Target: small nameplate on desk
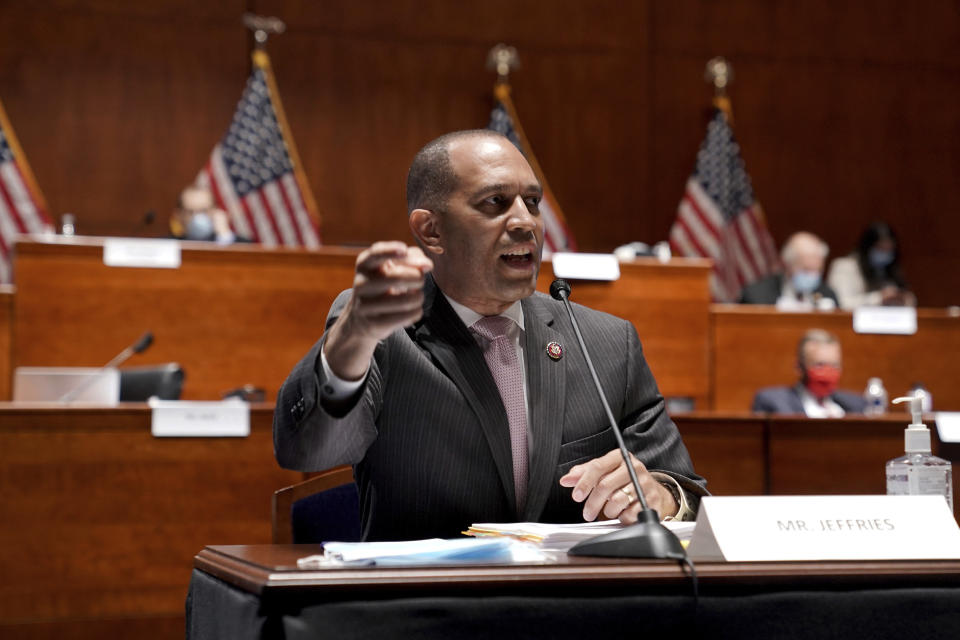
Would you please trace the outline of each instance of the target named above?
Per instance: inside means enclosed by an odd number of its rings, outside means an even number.
[[[916,308],[910,307],[863,306],[853,310],[853,328],[856,333],[873,334],[887,334],[912,335],[917,332],[917,317]]]
[[[250,432],[250,413],[249,404],[241,400],[231,399],[218,402],[176,401],[151,399],[149,403],[152,409],[151,431],[154,437],[247,437]]]
[[[181,248],[178,240],[162,239],[108,238],[104,240],[103,253],[104,265],[115,267],[171,268],[179,268],[181,264]]]
[[[794,496],[706,497],[702,499],[688,554],[695,560],[741,561],[882,560],[960,559],[960,531],[944,498],[940,496],[910,496],[856,495],[852,496]]]
[[[619,262],[614,254],[559,252],[552,254],[551,258],[554,275],[559,278],[586,280],[614,281],[620,278]]]

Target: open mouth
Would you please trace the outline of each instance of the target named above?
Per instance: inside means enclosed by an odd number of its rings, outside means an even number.
[[[523,268],[533,265],[534,258],[531,250],[527,248],[519,248],[500,255],[500,259],[505,262],[508,266],[519,268]]]

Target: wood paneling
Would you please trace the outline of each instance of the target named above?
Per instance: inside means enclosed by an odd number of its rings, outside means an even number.
[[[919,380],[932,394],[935,408],[943,410],[960,408],[960,391],[955,383],[960,377],[960,315],[941,310],[922,309],[918,310],[918,332],[912,336],[857,334],[852,329],[852,314],[848,312],[802,313],[776,312],[773,307],[714,305],[711,309],[713,367],[711,373],[712,409],[733,411],[750,409],[754,392],[762,387],[774,385],[793,385],[796,381],[796,346],[805,331],[812,328],[821,328],[836,334],[842,346],[843,366],[839,387],[857,392],[864,390],[868,377],[879,376],[883,381],[891,399],[907,392]]]
[[[154,438],[150,432],[150,410],[141,404],[111,409],[24,408],[5,404],[0,406],[0,479],[5,490],[0,506],[0,563],[5,577],[0,588],[0,635],[24,633],[24,637],[52,637],[55,632],[74,637],[94,636],[98,632],[115,638],[135,632],[138,637],[168,637],[174,627],[182,634],[182,614],[192,554],[212,539],[233,543],[271,540],[270,500],[274,490],[298,481],[303,475],[280,469],[272,457],[272,406],[253,408],[249,438]]]
[[[285,18],[289,31],[270,40],[269,49],[291,125],[322,214],[325,243],[365,245],[376,239],[409,239],[403,212],[403,182],[410,156],[428,139],[449,129],[485,126],[490,111],[492,75],[483,68],[487,49],[500,40],[518,46],[524,67],[513,74],[515,101],[533,147],[583,249],[608,250],[624,241],[664,239],[704,131],[710,90],[701,79],[705,60],[720,53],[732,60],[737,76],[731,91],[739,141],[775,238],[780,241],[802,227],[823,235],[837,256],[850,251],[863,224],[873,218],[887,218],[901,234],[906,274],[926,307],[958,303],[960,260],[953,248],[960,226],[952,212],[955,176],[960,172],[960,123],[953,108],[960,100],[960,13],[951,1],[856,3],[681,0],[521,2],[452,3],[441,0],[386,2],[239,0],[214,5],[162,0],[142,5],[103,0],[62,0],[43,3],[8,2],[0,5],[0,21],[10,26],[0,56],[0,94],[54,212],[75,211],[80,233],[111,235],[165,234],[165,218],[180,189],[190,181],[226,128],[249,67],[250,38],[239,22],[245,9]],[[148,208],[160,214],[152,228],[141,223]]]

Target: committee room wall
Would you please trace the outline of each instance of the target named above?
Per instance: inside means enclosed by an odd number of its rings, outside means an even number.
[[[248,72],[252,40],[239,21],[244,10],[283,17],[288,33],[271,39],[268,48],[297,145],[322,216],[325,243],[365,244],[380,238],[408,238],[403,212],[403,173],[411,155],[428,138],[451,129],[486,125],[491,105],[492,74],[484,69],[485,53],[499,40],[517,46],[524,66],[512,75],[515,101],[527,134],[583,250],[605,251],[629,240],[655,241],[666,237],[707,121],[711,91],[702,78],[705,61],[713,55],[727,55],[737,72],[732,92],[736,129],[746,163],[778,244],[800,227],[820,232],[838,254],[845,253],[868,220],[881,217],[895,225],[903,241],[905,269],[923,305],[940,306],[959,302],[960,258],[952,248],[959,229],[953,186],[960,164],[960,11],[955,2],[769,2],[765,0],[507,1],[455,3],[444,0],[357,2],[346,0],[238,0],[195,4],[179,0],[127,3],[104,0],[50,1],[0,4],[0,22],[9,28],[0,52],[0,95],[54,213],[75,212],[81,233],[109,235],[165,235],[167,215],[181,187],[191,180],[226,128]],[[148,210],[158,213],[152,225],[144,222]]]

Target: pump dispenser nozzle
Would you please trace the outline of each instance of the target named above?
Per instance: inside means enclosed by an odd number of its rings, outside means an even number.
[[[909,402],[909,410],[911,414],[911,421],[905,432],[905,453],[931,453],[931,438],[930,433],[926,425],[922,423],[922,397],[918,394],[915,395],[900,397],[893,400],[893,404],[899,404]]]

